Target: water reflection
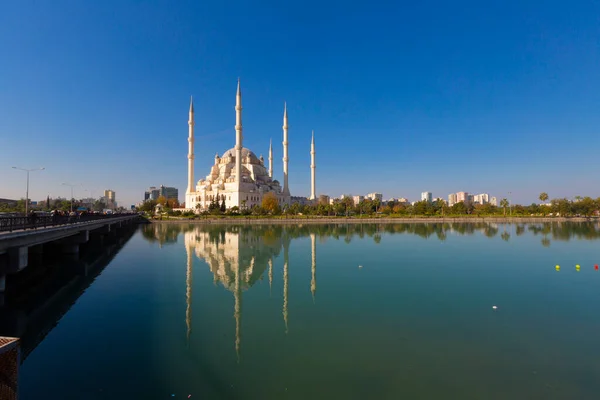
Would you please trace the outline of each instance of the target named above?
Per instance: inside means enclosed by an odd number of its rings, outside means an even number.
[[[600,229],[596,222],[578,223],[564,222],[529,224],[465,223],[439,223],[361,224],[252,225],[180,224],[153,224],[144,227],[143,238],[160,246],[177,242],[179,233],[183,235],[187,257],[186,274],[186,341],[189,345],[192,327],[193,257],[205,261],[212,274],[214,283],[219,284],[232,293],[234,298],[233,315],[235,322],[235,351],[239,363],[242,345],[242,327],[243,293],[266,276],[269,283],[269,290],[272,295],[274,260],[282,254],[283,302],[281,310],[285,334],[289,333],[289,305],[288,301],[290,280],[289,274],[290,264],[289,250],[291,241],[298,238],[310,238],[311,268],[310,292],[314,303],[317,290],[317,237],[323,242],[333,239],[351,243],[354,238],[372,238],[375,244],[379,244],[388,235],[415,235],[425,239],[436,238],[440,241],[446,241],[450,235],[482,235],[488,238],[506,241],[526,235],[542,236],[541,243],[544,248],[550,246],[551,240],[567,241],[571,238],[593,240],[600,238]]]
[[[57,325],[62,318],[71,308],[92,283],[97,279],[134,234],[136,227],[131,227],[121,231],[119,236],[108,238],[99,244],[91,242],[82,254],[80,259],[70,259],[60,258],[54,262],[33,266],[23,271],[7,292],[5,304],[0,307],[0,336],[20,337],[21,347],[21,363],[23,363],[35,349]]]
[[[154,231],[163,237],[176,238],[175,231],[183,232],[184,241],[187,255],[186,278],[186,322],[188,343],[192,329],[191,313],[192,305],[192,275],[193,255],[206,262],[213,276],[215,284],[219,283],[234,295],[235,349],[239,361],[242,339],[242,320],[243,292],[251,287],[267,273],[270,289],[272,289],[273,277],[273,260],[283,251],[283,298],[282,313],[286,334],[288,330],[289,248],[291,237],[285,234],[285,230],[266,226],[253,228],[234,226],[221,227],[213,226],[193,226],[173,225],[167,230],[163,224],[156,228],[152,226],[147,227],[144,237],[148,238],[150,232]],[[316,293],[316,259],[313,255],[313,279],[310,290]],[[313,233],[313,248],[316,246],[316,237]],[[160,243],[160,239],[154,239]]]

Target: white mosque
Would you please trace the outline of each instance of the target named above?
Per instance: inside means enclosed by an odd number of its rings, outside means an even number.
[[[283,188],[273,176],[273,156],[272,143],[269,148],[269,169],[266,168],[263,157],[258,158],[251,150],[243,147],[242,108],[242,97],[239,79],[238,82],[236,100],[236,142],[234,147],[224,152],[222,156],[216,155],[209,174],[194,184],[194,112],[193,101],[190,102],[189,118],[188,157],[188,183],[185,198],[185,208],[196,211],[207,210],[211,202],[218,201],[219,205],[224,201],[227,209],[237,206],[239,208],[249,208],[255,205],[262,205],[263,196],[269,193],[273,193],[282,207],[287,205],[299,198],[293,198],[290,194],[288,179],[288,125],[287,108],[284,104],[283,129]],[[316,200],[315,169],[315,148],[313,131],[311,146],[311,191],[310,200]]]

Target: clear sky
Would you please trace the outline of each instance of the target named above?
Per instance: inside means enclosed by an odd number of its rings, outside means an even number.
[[[282,104],[287,100],[290,125],[290,186],[293,195],[309,195],[310,133],[314,128],[317,146],[317,192],[332,195],[383,192],[384,198],[404,196],[416,200],[422,191],[432,191],[435,198],[455,191],[484,192],[529,204],[544,190],[552,197],[583,195],[600,196],[597,165],[600,140],[600,6],[595,1],[415,1],[407,2],[291,1],[35,1],[5,1],[0,9],[0,197],[17,198],[25,196],[25,174],[10,167],[45,167],[45,171],[32,173],[30,195],[35,201],[50,196],[70,197],[70,189],[60,182],[84,184],[74,192],[77,198],[111,188],[124,207],[140,201],[147,186],[177,186],[182,201],[187,179],[187,117],[190,95],[194,95],[196,115],[196,179],[207,175],[216,155],[235,145],[235,91],[238,76],[242,79],[245,146],[266,157],[270,137],[274,141],[276,178],[282,180]]]

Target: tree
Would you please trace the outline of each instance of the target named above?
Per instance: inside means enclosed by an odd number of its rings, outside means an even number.
[[[178,208],[179,206],[178,200],[176,199],[168,199],[166,203],[169,208]]]
[[[223,213],[225,213],[226,209],[225,199],[223,197],[222,202],[220,207],[220,211]]]
[[[503,209],[504,218],[505,216],[506,218],[506,207],[510,206],[509,205],[509,201],[505,198],[504,198],[500,201],[500,205]]]
[[[273,192],[269,192],[263,196],[262,204],[262,208],[265,210],[269,213],[274,215],[279,213],[280,209],[277,197],[276,196]]]
[[[546,192],[542,192],[541,194],[540,192],[539,198],[542,203],[546,202],[547,201],[549,197],[547,193]]]
[[[167,202],[167,199],[163,196],[159,196],[157,200],[157,203],[163,206],[165,206]]]

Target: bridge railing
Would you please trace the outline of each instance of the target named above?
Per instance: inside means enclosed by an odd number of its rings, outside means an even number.
[[[110,215],[98,214],[81,214],[77,216],[62,216],[56,215],[52,216],[48,215],[41,216],[37,215],[35,217],[29,216],[22,216],[0,217],[0,232],[11,232],[16,230],[20,230],[44,228],[62,225],[74,224],[78,223],[123,217],[128,215],[134,217],[136,214],[114,214]]]

